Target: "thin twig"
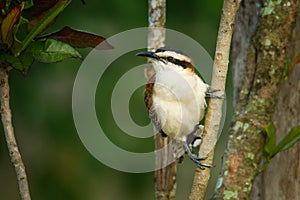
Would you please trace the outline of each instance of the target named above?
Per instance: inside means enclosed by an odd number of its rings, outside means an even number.
[[[155,148],[156,150],[160,149],[160,153],[156,152],[156,168],[159,169],[155,171],[155,198],[158,200],[168,200],[175,199],[176,185],[176,162],[164,167],[170,158],[172,154],[169,148],[164,148],[169,142],[169,138],[163,138],[160,134],[156,134],[154,138],[155,142]],[[165,38],[165,32],[166,10],[166,0],[148,0],[149,12],[149,20],[148,43],[148,50],[155,50],[160,47],[164,46]],[[145,69],[145,75],[148,83],[155,73],[153,68],[151,64]]]
[[[217,89],[224,94],[229,58],[230,47],[236,14],[240,4],[241,0],[224,0],[221,18],[218,35],[214,61],[212,79],[211,88]],[[206,116],[203,138],[203,143],[199,153],[200,157],[207,156],[207,162],[210,163],[212,162],[214,153],[214,148],[212,148],[216,143],[219,130],[219,125],[221,120],[222,114],[222,109],[223,99],[210,99],[208,109]],[[194,200],[204,199],[206,190],[210,176],[210,169],[200,170],[202,169],[197,168],[195,173],[194,180],[191,193],[189,199]]]
[[[30,196],[28,183],[24,165],[17,145],[14,133],[14,129],[12,123],[12,115],[9,103],[10,96],[9,93],[8,70],[3,68],[0,68],[0,88],[1,108],[1,112],[2,120],[5,136],[10,157],[11,157],[11,161],[15,169],[17,177],[19,188],[20,195],[22,200],[31,200]]]

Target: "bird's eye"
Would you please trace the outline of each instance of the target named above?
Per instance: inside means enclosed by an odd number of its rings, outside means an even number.
[[[174,58],[170,56],[169,55],[166,59],[170,62],[174,61]]]

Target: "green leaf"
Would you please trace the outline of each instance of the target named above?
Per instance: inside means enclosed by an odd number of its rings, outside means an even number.
[[[0,56],[1,60],[4,60],[14,67],[14,68],[19,70],[23,68],[23,66],[19,59],[16,57],[12,55],[5,54],[1,54]]]
[[[274,155],[274,151],[276,147],[276,128],[272,122],[269,126],[265,126],[265,128],[267,135],[266,142],[264,148],[264,150],[267,154],[267,158],[272,157]]]
[[[1,54],[0,58],[3,60],[5,60],[7,62],[15,69],[22,72],[24,74],[26,74],[29,68],[32,64],[34,60],[33,56],[31,55],[21,55],[18,57],[16,57],[12,55],[5,54]]]
[[[25,18],[24,18],[21,16],[19,20],[18,24],[15,25],[14,32],[14,41],[13,45],[11,49],[13,51],[15,49],[21,48],[22,44],[22,42],[25,38],[28,33],[27,28],[28,24],[28,20]]]
[[[24,4],[24,9],[28,9],[32,7],[33,5],[33,0],[3,0],[6,1],[6,9],[11,9],[13,7],[18,5],[22,3]]]
[[[284,66],[284,68],[282,80],[285,81],[288,79],[288,75],[289,65],[289,60],[290,59],[286,58]]]
[[[284,151],[288,149],[294,145],[298,140],[299,142],[300,136],[300,126],[295,126],[297,127],[293,127],[289,133],[282,139],[276,147],[275,152],[275,154],[279,152]]]
[[[22,43],[22,42],[25,38],[28,33],[28,20],[25,18],[21,16],[19,20],[18,24],[16,24],[15,29],[14,27],[15,31],[14,40],[20,43]]]
[[[59,0],[53,7],[48,10],[47,10],[45,14],[33,28],[26,37],[20,46],[19,48],[13,49],[13,53],[17,56],[24,50],[27,48],[27,47],[37,35],[41,33],[44,29],[46,27],[62,12],[71,1],[72,0]]]
[[[34,4],[33,5],[33,0],[24,0],[26,1],[22,0],[26,3],[25,4],[24,10],[25,9],[31,8]]]
[[[266,156],[266,160],[263,166],[260,170],[260,172],[263,172],[267,167],[271,161],[274,156],[278,153],[286,150],[293,146],[294,144],[300,140],[300,125],[292,128],[290,132],[282,139],[276,147],[274,147],[276,142],[276,134],[275,136],[276,129],[273,123],[270,125],[265,127],[267,134],[266,144],[265,145],[264,150],[267,155]]]
[[[35,59],[36,60],[40,62],[49,63],[62,61],[71,58],[82,58],[80,54],[74,48],[67,44],[56,40],[50,39],[49,40],[43,41],[37,41],[30,44],[24,53],[25,54],[32,54]]]
[[[25,75],[26,75],[31,65],[32,65],[35,60],[33,55],[31,54],[24,54],[24,53],[19,56],[19,57],[21,64],[22,62],[23,67],[20,71]]]

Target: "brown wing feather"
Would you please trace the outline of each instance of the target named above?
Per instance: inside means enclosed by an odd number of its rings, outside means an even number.
[[[157,131],[159,131],[163,137],[167,137],[167,135],[162,131],[160,123],[159,123],[154,109],[152,109],[153,102],[152,98],[154,85],[155,77],[155,75],[153,75],[149,80],[146,86],[144,97],[144,101],[146,106],[147,107],[149,116],[151,120]]]
[[[152,82],[150,82],[146,84],[146,87],[144,95],[144,101],[148,111],[151,109],[153,103],[152,98],[153,93],[151,92],[153,91],[154,83]]]

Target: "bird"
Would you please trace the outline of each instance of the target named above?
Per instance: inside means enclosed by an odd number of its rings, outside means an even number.
[[[156,130],[160,132],[163,137],[169,137],[183,148],[185,152],[190,158],[194,162],[202,169],[212,167],[212,165],[200,162],[206,158],[201,158],[192,152],[191,145],[192,147],[190,136],[196,135],[195,133],[204,126],[199,126],[199,122],[203,119],[205,110],[207,106],[205,97],[214,97],[209,85],[204,82],[195,72],[193,60],[188,56],[179,50],[165,47],[161,47],[153,51],[140,52],[135,55],[138,56],[150,58],[155,72],[146,85],[144,99],[148,112],[150,118]]]

